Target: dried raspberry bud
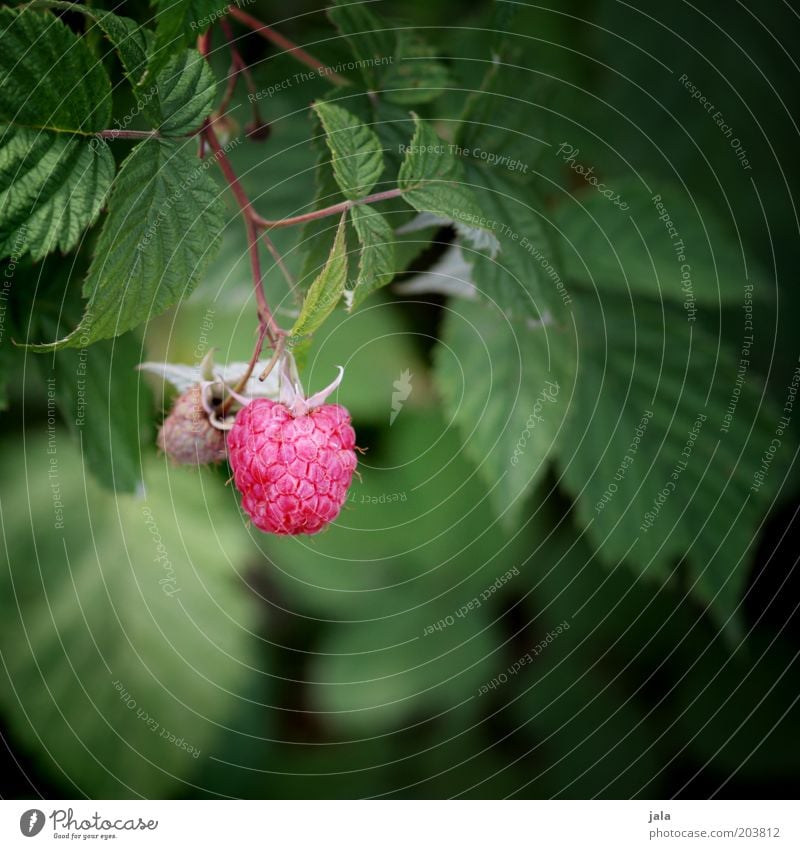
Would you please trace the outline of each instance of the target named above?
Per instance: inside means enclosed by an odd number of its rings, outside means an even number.
[[[157,376],[180,392],[172,410],[162,425],[157,441],[160,448],[176,463],[193,465],[219,462],[226,457],[223,430],[232,427],[233,418],[221,412],[220,401],[232,395],[232,386],[239,386],[244,382],[242,399],[245,403],[253,397],[279,398],[279,383],[277,374],[263,381],[252,377],[244,381],[245,376],[251,371],[249,362],[236,362],[218,368],[215,364],[211,350],[199,365],[193,366],[163,362],[144,362],[137,369]]]
[[[202,389],[199,384],[193,386],[177,398],[169,415],[165,420],[159,432],[157,442],[160,449],[177,464],[186,465],[202,465],[221,462],[226,456],[224,433],[212,425],[203,404]]]
[[[247,123],[244,132],[248,139],[255,141],[265,141],[270,137],[271,131],[271,127],[269,122],[261,121],[252,121]]]
[[[210,120],[213,125],[220,143],[223,147],[240,134],[240,128],[239,123],[227,113],[220,115],[216,111],[211,113]]]

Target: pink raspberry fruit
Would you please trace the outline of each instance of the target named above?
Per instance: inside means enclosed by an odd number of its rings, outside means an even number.
[[[242,507],[259,530],[281,535],[314,534],[336,519],[345,500],[357,462],[355,451],[355,435],[348,410],[338,405],[318,406],[303,414],[294,414],[285,404],[259,397],[237,413],[234,425],[227,435],[228,456],[236,485],[242,495]]]

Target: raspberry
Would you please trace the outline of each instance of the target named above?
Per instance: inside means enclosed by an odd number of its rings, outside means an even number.
[[[191,387],[177,398],[169,415],[164,421],[158,435],[158,445],[176,464],[191,465],[218,463],[226,457],[224,434],[212,426],[202,403],[201,388],[199,384]]]
[[[242,495],[242,507],[260,530],[277,534],[316,534],[337,517],[345,500],[356,465],[355,436],[348,411],[340,405],[318,406],[306,412],[294,413],[283,403],[259,397],[237,413],[235,422],[227,436],[228,454],[236,485]]]

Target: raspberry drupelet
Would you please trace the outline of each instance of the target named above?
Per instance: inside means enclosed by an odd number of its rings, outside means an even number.
[[[296,412],[283,403],[262,398],[253,401],[238,413],[234,424],[227,436],[228,456],[236,485],[242,495],[242,507],[259,530],[282,535],[314,534],[336,519],[345,501],[357,462],[355,451],[355,436],[348,411],[340,405],[324,405]]]

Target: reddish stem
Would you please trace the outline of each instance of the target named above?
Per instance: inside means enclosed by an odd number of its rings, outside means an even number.
[[[235,6],[228,6],[227,13],[268,41],[293,55],[295,59],[318,72],[320,68],[325,68],[326,66],[309,53],[278,32],[242,10]],[[324,76],[337,85],[348,85],[349,81],[337,73],[333,72]]]
[[[265,324],[260,324],[258,332],[258,339],[246,371],[233,389],[234,393],[241,393],[246,386],[258,361],[268,329]],[[222,404],[222,413],[224,414],[230,407],[236,398],[232,395]],[[278,345],[276,345],[276,350],[278,349]]]
[[[256,225],[261,228],[268,229],[287,227],[330,216],[340,214],[356,206],[373,203],[401,196],[402,191],[399,187],[373,194],[357,200],[347,200],[331,206],[296,216],[277,220],[266,219],[255,213],[254,214]]]
[[[275,245],[266,232],[262,232],[261,236],[265,243],[276,264],[282,273],[289,285],[291,289],[294,289],[295,282],[293,277],[285,264],[283,258]]]
[[[217,111],[220,116],[224,115],[227,111],[229,107],[233,97],[238,79],[239,72],[236,62],[232,61],[228,76],[226,89],[219,107]]]
[[[225,152],[220,143],[212,125],[206,120],[203,130],[203,136],[207,141],[222,172],[242,212],[248,240],[248,246],[255,293],[258,309],[259,320],[266,328],[266,334],[273,347],[283,332],[275,321],[266,299],[263,284],[263,277],[258,247],[258,232],[251,203],[240,183]],[[258,345],[254,356],[260,355],[260,345]],[[263,334],[259,337],[263,344]]]
[[[256,94],[257,90],[256,85],[250,70],[236,46],[231,26],[225,18],[222,18],[219,23],[231,52],[231,60],[235,73],[243,75],[247,90],[250,94]],[[253,120],[260,122],[261,118],[258,112],[258,104],[254,99],[253,104]]]
[[[256,345],[253,352],[248,377],[260,355],[266,337],[276,350],[285,333],[277,324],[268,304],[264,290],[258,243],[259,233],[256,223],[256,214],[246,193],[240,183],[210,121],[206,119],[201,131],[201,145],[203,140],[207,141],[222,172],[241,210],[246,230],[255,297],[257,302],[259,321],[259,332]],[[199,37],[197,44],[199,52],[207,59],[211,44],[211,29]],[[268,247],[277,254],[277,251],[268,239]]]

